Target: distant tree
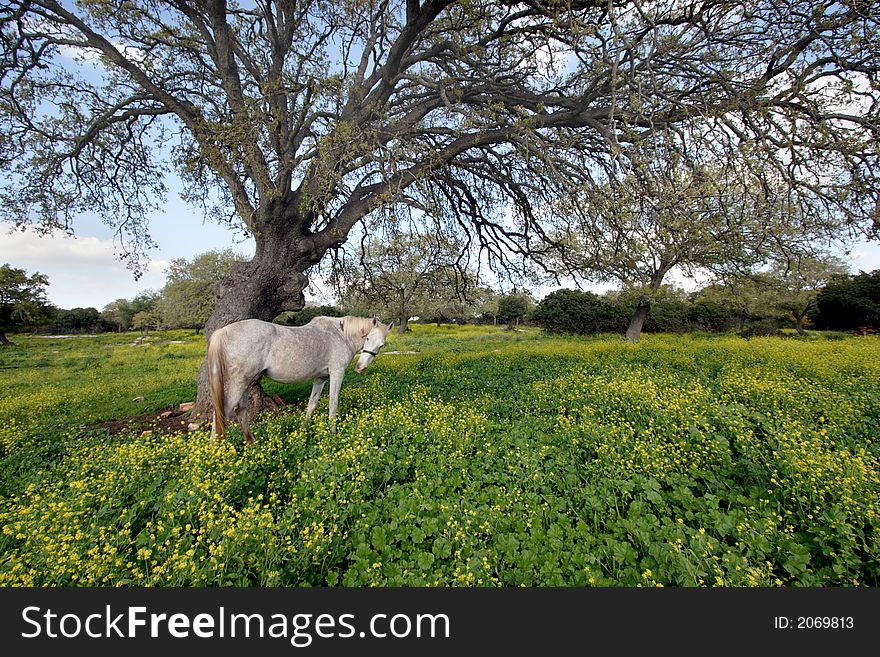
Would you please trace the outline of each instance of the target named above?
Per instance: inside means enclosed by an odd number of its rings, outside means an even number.
[[[478,310],[479,317],[485,324],[490,320],[496,325],[499,313],[499,302],[500,298],[497,293],[490,289],[484,288],[482,292],[482,298]]]
[[[131,309],[135,315],[140,312],[151,312],[155,310],[157,302],[161,296],[161,293],[148,289],[137,294],[131,301]]]
[[[73,309],[59,310],[56,316],[55,323],[57,329],[65,333],[97,333],[103,331],[105,326],[104,319],[97,309],[90,307],[78,307]]]
[[[817,328],[836,330],[851,330],[862,327],[880,328],[880,268],[869,273],[861,272],[857,275],[841,276],[835,277],[824,287],[817,294],[813,319]]]
[[[215,301],[215,287],[230,274],[234,263],[245,258],[229,249],[221,251],[210,251],[196,256],[190,261],[181,258],[172,260],[167,270],[167,281],[156,300],[155,310],[162,318],[164,324],[176,328],[192,328],[198,333],[204,326],[214,309]]]
[[[26,270],[11,267],[8,263],[0,267],[0,346],[8,346],[12,344],[6,336],[7,332],[22,330],[35,324],[48,316],[50,308],[44,292],[49,283],[47,276],[37,273],[28,276]]]
[[[132,323],[132,328],[136,330],[140,330],[144,336],[148,335],[148,331],[152,328],[156,329],[160,325],[161,319],[157,313],[149,311],[140,311],[133,316]]]
[[[135,313],[133,308],[131,302],[124,298],[120,298],[104,306],[101,312],[101,316],[104,323],[109,326],[120,332],[130,330],[132,319]]]
[[[781,310],[789,314],[795,321],[795,327],[799,335],[805,335],[804,321],[808,314],[815,306],[820,289],[835,278],[847,274],[848,268],[841,260],[829,256],[819,257],[808,255],[800,255],[783,261],[774,263],[766,277],[771,287],[775,305]]]
[[[456,239],[440,233],[394,232],[385,239],[372,239],[362,243],[355,258],[338,263],[333,273],[333,281],[343,305],[366,308],[377,314],[398,317],[398,334],[406,332],[409,319],[414,314],[439,318],[458,314],[461,304],[457,302],[468,300],[468,289],[475,289],[475,276],[468,270],[466,246]]]
[[[728,309],[735,318],[735,328],[742,333],[748,323],[768,319],[782,319],[783,314],[776,304],[776,296],[770,278],[765,274],[729,275],[716,282],[708,285],[696,293],[694,299],[695,303],[704,303],[713,304]]]
[[[726,159],[710,158],[708,163],[674,150],[665,143],[646,146],[632,174],[606,186],[606,194],[589,196],[571,207],[572,222],[557,234],[559,258],[577,277],[595,281],[613,281],[639,293],[626,332],[626,340],[636,343],[652,306],[662,297],[661,289],[672,270],[691,275],[708,271],[720,277],[754,271],[756,267],[790,253],[809,254],[812,240],[821,235],[845,236],[848,229],[844,221],[827,217],[822,209],[801,202],[781,176],[750,172],[746,155],[730,154]]]
[[[509,324],[518,326],[534,306],[534,302],[529,295],[523,292],[514,292],[501,296],[498,300],[498,318],[509,323]]]

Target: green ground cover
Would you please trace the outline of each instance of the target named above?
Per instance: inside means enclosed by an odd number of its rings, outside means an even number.
[[[98,422],[158,410],[191,400],[204,339],[186,332],[159,333],[147,345],[133,346],[134,334],[68,338],[14,337],[19,346],[0,351],[0,585],[89,585],[612,586],[880,586],[880,340],[870,338],[802,339],[648,335],[637,345],[627,345],[617,336],[570,338],[490,327],[414,326],[413,333],[393,338],[365,376],[349,372],[341,393],[339,431],[328,431],[325,398],[307,427],[300,421],[310,385],[266,386],[290,404],[255,424],[256,444],[245,446],[236,428],[218,445],[204,431],[166,434],[134,430],[110,436]]]

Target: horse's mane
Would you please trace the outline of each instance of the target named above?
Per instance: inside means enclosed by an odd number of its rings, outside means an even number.
[[[356,317],[348,315],[343,318],[341,324],[342,331],[346,337],[361,338],[365,338],[375,325],[375,320],[371,318]]]

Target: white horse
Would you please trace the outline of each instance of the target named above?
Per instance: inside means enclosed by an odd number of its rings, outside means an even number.
[[[255,440],[249,428],[248,405],[248,390],[264,375],[281,383],[292,383],[315,379],[304,418],[309,419],[314,411],[326,382],[330,380],[329,413],[331,428],[334,432],[340,387],[347,367],[356,353],[362,352],[355,366],[355,372],[363,373],[378,354],[393,326],[375,319],[347,316],[343,318],[321,316],[300,327],[289,327],[252,319],[232,323],[215,331],[210,338],[207,354],[208,376],[214,411],[212,437],[224,437],[227,418],[235,413],[248,442]]]

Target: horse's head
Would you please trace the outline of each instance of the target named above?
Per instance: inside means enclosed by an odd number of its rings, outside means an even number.
[[[387,325],[374,318],[372,327],[366,336],[363,348],[354,370],[358,373],[364,372],[378,354],[379,351],[386,341],[387,337],[393,329],[393,322]]]

